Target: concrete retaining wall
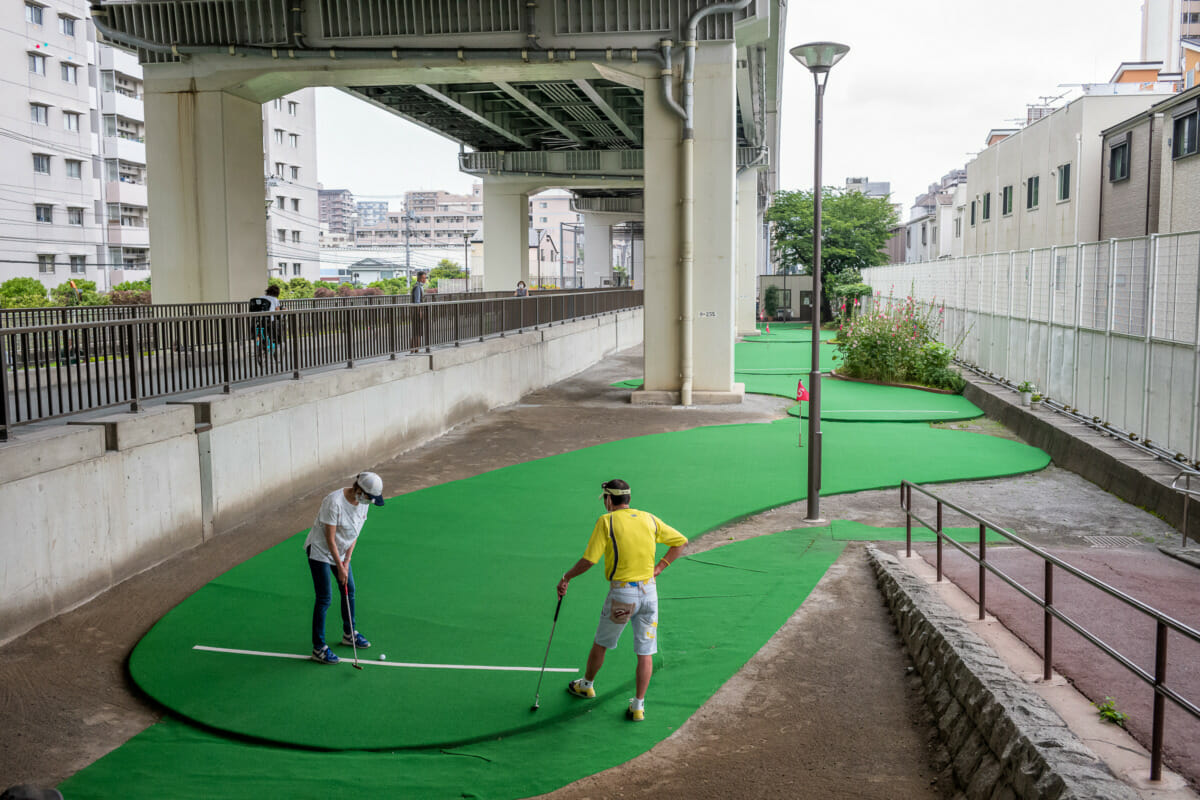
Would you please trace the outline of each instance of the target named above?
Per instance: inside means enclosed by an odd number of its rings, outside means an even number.
[[[642,310],[600,316],[423,355],[366,364],[157,407],[138,414],[124,413],[78,423],[19,430],[11,441],[0,445],[0,508],[7,510],[0,540],[0,643],[85,601],[138,572],[242,523],[271,496],[286,500],[426,442],[458,424],[585,369],[611,353],[642,342]]]
[[[1104,763],[1074,735],[1043,699],[1027,687],[967,625],[917,577],[902,567],[895,558],[872,547],[867,550],[882,592],[891,609],[901,635],[924,682],[927,698],[952,758],[955,777],[968,800],[1003,800],[1010,798],[1045,800],[1135,800],[1139,795],[1111,775]]]

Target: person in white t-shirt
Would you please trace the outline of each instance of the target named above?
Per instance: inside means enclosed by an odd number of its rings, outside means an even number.
[[[353,485],[333,492],[325,497],[309,534],[304,543],[315,592],[312,625],[312,659],[324,664],[336,664],[340,659],[325,644],[325,620],[332,598],[332,578],[336,578],[339,590],[339,603],[343,624],[342,645],[368,649],[372,644],[355,628],[355,588],[351,560],[358,537],[366,520],[370,502],[383,507],[382,479],[373,472],[358,473]]]

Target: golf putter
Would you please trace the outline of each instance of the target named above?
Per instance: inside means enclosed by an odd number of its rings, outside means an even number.
[[[354,629],[354,622],[350,607],[349,600],[348,591],[343,592],[348,617],[350,618],[352,631],[351,636],[354,653],[354,660],[353,667],[358,670],[363,669],[358,662],[356,642],[357,638],[357,633]]]
[[[531,708],[531,712],[536,712],[540,706],[540,687],[546,666],[549,651],[552,641],[557,621],[564,596],[560,596],[557,604],[549,639],[547,645],[535,695],[535,702]]]

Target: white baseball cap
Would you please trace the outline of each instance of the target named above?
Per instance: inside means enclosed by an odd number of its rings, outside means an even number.
[[[355,484],[357,488],[369,497],[376,506],[384,506],[384,500],[382,497],[383,484],[381,478],[376,474],[372,472],[360,472],[357,477]]]

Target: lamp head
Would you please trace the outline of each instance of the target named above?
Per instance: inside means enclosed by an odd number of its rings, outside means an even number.
[[[849,50],[849,46],[833,42],[809,42],[790,49],[790,54],[798,61],[813,73],[827,73],[834,65],[840,61]]]

